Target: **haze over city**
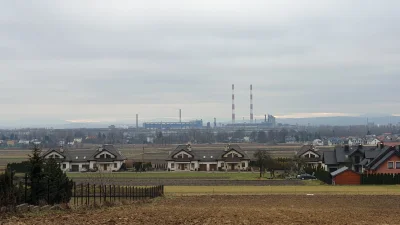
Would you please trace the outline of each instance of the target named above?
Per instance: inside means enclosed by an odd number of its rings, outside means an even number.
[[[178,110],[182,108],[184,120],[197,119],[209,120],[215,117],[220,121],[230,121],[231,109],[231,84],[235,84],[237,120],[249,119],[249,85],[253,83],[255,119],[262,119],[267,112],[279,118],[296,118],[342,116],[362,116],[366,114],[378,114],[387,116],[400,114],[400,102],[397,98],[400,54],[400,32],[397,28],[399,1],[304,1],[300,4],[295,4],[291,1],[278,1],[270,4],[265,1],[139,1],[96,1],[96,5],[83,1],[38,1],[31,2],[3,1],[0,10],[0,76],[2,91],[0,98],[0,122],[9,126],[21,126],[27,124],[81,123],[85,122],[98,123],[134,122],[136,113],[140,114],[141,121],[177,119]]]

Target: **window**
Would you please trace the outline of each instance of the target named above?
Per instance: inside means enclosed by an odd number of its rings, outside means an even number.
[[[63,164],[63,169],[66,169],[66,164]]]
[[[242,168],[245,168],[245,163],[243,161],[242,166]]]
[[[355,163],[360,163],[360,156],[355,156]]]
[[[106,153],[106,158],[111,158],[111,155],[107,154]]]
[[[224,163],[221,163],[221,167],[224,167]]]
[[[171,163],[171,168],[174,168],[174,163]]]
[[[316,156],[314,154],[310,154],[310,158],[316,158]]]
[[[396,163],[396,169],[400,169],[400,162],[398,160]]]
[[[55,158],[58,159],[61,157],[59,155],[55,155]]]
[[[194,169],[194,165],[195,167],[194,163],[191,163],[191,168]]]
[[[394,162],[388,162],[388,169],[393,169],[394,167]]]
[[[117,168],[117,163],[114,163],[114,168]]]

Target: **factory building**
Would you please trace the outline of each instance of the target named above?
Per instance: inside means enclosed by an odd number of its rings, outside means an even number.
[[[195,121],[183,122],[149,122],[143,123],[143,127],[146,129],[185,129],[198,128],[202,128],[203,126],[203,121],[201,120],[193,120]]]

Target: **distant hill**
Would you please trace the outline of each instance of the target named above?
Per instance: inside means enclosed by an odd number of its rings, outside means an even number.
[[[306,118],[293,118],[277,119],[277,123],[291,124],[308,125],[309,124],[313,126],[324,125],[343,125],[341,126],[350,125],[367,125],[367,118],[369,123],[375,123],[375,125],[386,125],[390,123],[395,124],[400,123],[400,117],[396,116],[384,116],[383,117],[328,117]]]

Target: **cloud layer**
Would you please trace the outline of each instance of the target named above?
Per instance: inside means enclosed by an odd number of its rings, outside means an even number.
[[[177,116],[180,107],[187,118],[218,118],[230,120],[230,87],[233,82],[236,86],[237,117],[249,117],[249,85],[254,84],[254,114],[261,115],[268,113],[282,115],[317,115],[322,112],[340,115],[371,113],[400,113],[400,101],[397,96],[400,67],[400,31],[398,27],[400,3],[396,0],[383,2],[373,1],[268,1],[175,1],[49,1],[41,0],[30,2],[3,1],[0,11],[0,79],[2,85],[0,99],[0,115],[4,121],[22,118],[55,118],[74,121],[87,120],[93,121],[131,119],[138,113],[147,119]]]

